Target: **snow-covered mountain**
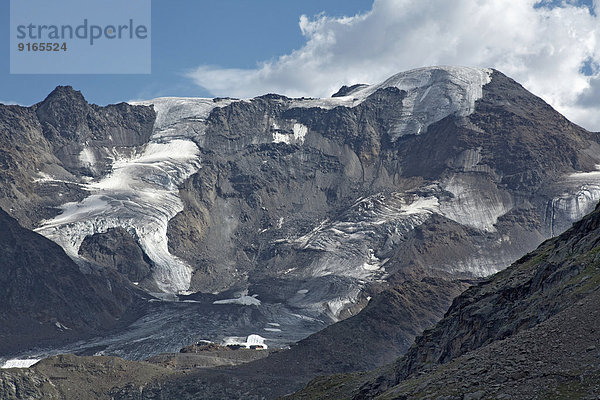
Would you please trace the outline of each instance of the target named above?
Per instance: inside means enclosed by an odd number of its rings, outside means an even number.
[[[30,108],[0,106],[4,188],[0,205],[30,228],[60,244],[82,269],[121,268],[132,255],[122,247],[105,245],[122,239],[121,227],[140,250],[150,271],[133,283],[163,298],[190,295],[184,299],[223,307],[222,300],[259,310],[262,325],[284,317],[288,332],[262,331],[263,337],[283,343],[299,334],[294,328],[312,320],[311,330],[358,312],[379,290],[415,276],[481,277],[502,269],[547,238],[562,231],[591,210],[600,197],[600,149],[598,136],[570,123],[551,107],[496,70],[461,67],[428,67],[400,73],[379,84],[346,88],[330,99],[293,99],[271,94],[251,99],[164,98],[105,107],[90,106],[77,91],[59,87],[42,102]]]

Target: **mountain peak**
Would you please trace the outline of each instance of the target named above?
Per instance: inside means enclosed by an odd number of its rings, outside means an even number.
[[[406,111],[400,116],[392,133],[393,140],[405,135],[422,133],[432,124],[452,114],[460,116],[467,116],[473,113],[475,109],[475,104],[483,95],[483,86],[491,82],[492,70],[480,68],[443,66],[425,67],[402,72],[392,76],[380,84],[368,86],[351,91],[352,98],[363,100],[378,90],[393,87],[406,92],[406,96],[403,101],[403,106]]]
[[[56,134],[62,136],[61,132],[76,132],[80,124],[88,113],[90,106],[85,99],[81,92],[75,90],[70,86],[57,86],[44,100],[35,106],[36,113],[40,122],[45,126],[54,126],[57,130]]]
[[[50,92],[44,101],[50,99],[59,97],[63,97],[80,98],[85,100],[81,91],[73,89],[73,87],[69,85],[64,86],[58,85],[54,90]]]
[[[332,98],[339,97],[347,96],[358,90],[369,86],[370,85],[362,84],[355,84],[350,86],[344,85],[335,93],[331,96]]]
[[[73,89],[73,87],[69,85],[63,86],[59,85],[51,92],[41,104],[49,103],[49,101],[64,100],[74,101],[79,102],[83,102],[87,103],[84,97],[80,91]]]

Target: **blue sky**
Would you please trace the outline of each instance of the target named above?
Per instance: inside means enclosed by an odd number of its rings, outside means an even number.
[[[83,92],[88,101],[103,104],[141,98],[149,98],[161,96],[211,96],[207,90],[194,84],[184,73],[201,65],[208,65],[238,68],[253,68],[261,61],[270,59],[302,46],[304,41],[298,25],[299,17],[304,14],[312,16],[323,12],[331,16],[351,16],[370,9],[373,0],[320,1],[316,0],[288,1],[274,0],[152,0],[152,75],[9,75],[9,0],[2,0],[0,4],[0,43],[5,50],[0,69],[0,101],[29,105],[41,101],[56,85],[70,85]]]
[[[292,96],[329,96],[343,84],[377,83],[398,72],[424,66],[449,65],[496,68],[519,82],[573,121],[590,130],[600,131],[600,0],[249,0],[152,0],[152,75],[9,75],[9,23],[8,0],[0,2],[0,41],[5,49],[0,72],[0,102],[30,104],[40,101],[57,85],[71,85],[82,92],[89,101],[100,104],[165,96],[216,96],[249,97],[267,93],[276,93]]]

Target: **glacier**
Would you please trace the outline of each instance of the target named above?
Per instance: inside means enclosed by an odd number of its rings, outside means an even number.
[[[561,184],[562,192],[553,198],[548,205],[546,216],[546,225],[552,237],[569,228],[571,223],[579,220],[594,209],[600,200],[600,165],[597,165],[595,171],[581,172],[576,172],[565,176]]]
[[[294,102],[293,107],[316,107],[330,109],[338,106],[355,107],[363,102],[371,95],[378,90],[393,87],[397,88],[407,93],[403,101],[403,113],[397,119],[391,133],[392,141],[409,134],[422,134],[428,126],[448,116],[453,114],[463,117],[472,114],[475,109],[475,102],[483,96],[483,86],[491,81],[492,69],[448,66],[436,66],[420,68],[396,74],[380,84],[361,87],[345,96],[326,99],[304,99]]]
[[[90,195],[81,201],[63,204],[59,215],[51,219],[42,221],[36,231],[62,246],[73,259],[77,260],[79,248],[85,238],[96,233],[105,233],[109,228],[123,227],[138,238],[140,245],[154,264],[153,277],[160,289],[167,293],[184,293],[189,289],[192,269],[185,261],[171,254],[168,249],[167,230],[168,222],[184,208],[179,196],[179,186],[201,167],[198,145],[191,139],[203,134],[204,121],[212,109],[230,103],[226,101],[217,104],[211,99],[159,98],[135,104],[153,105],[157,113],[154,131],[149,143],[130,154],[115,154],[110,174],[82,186]],[[87,165],[93,166],[93,155],[84,149],[79,159]]]

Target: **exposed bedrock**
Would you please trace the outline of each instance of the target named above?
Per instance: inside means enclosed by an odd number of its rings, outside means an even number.
[[[122,228],[111,228],[105,233],[97,233],[91,236],[86,237],[82,243],[79,250],[79,255],[90,261],[94,262],[102,266],[109,267],[116,270],[130,281],[138,284],[142,281],[142,287],[149,285],[154,289],[151,279],[152,262],[142,249],[134,236]]]

